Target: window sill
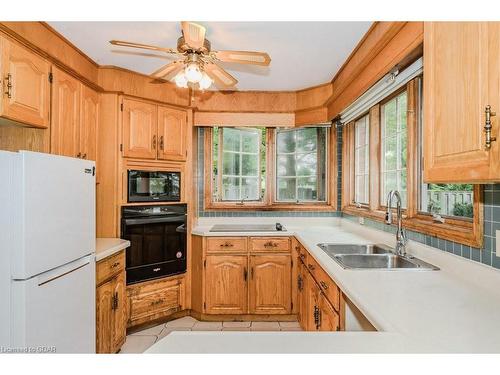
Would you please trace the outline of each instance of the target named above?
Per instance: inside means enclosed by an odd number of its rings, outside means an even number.
[[[483,247],[483,231],[481,225],[464,221],[459,224],[443,223],[436,223],[429,218],[419,217],[413,217],[411,218],[403,217],[403,227],[407,229],[427,235],[434,236],[451,241],[478,248]],[[384,222],[385,216],[385,212],[381,211],[371,211],[367,208],[360,207],[348,206],[343,208],[342,212],[356,216],[360,216],[377,221]]]
[[[205,206],[205,211],[224,211],[228,210],[239,211],[255,210],[268,211],[312,211],[331,212],[335,212],[336,208],[332,205],[326,203],[310,204],[286,204],[276,203],[272,204],[258,203],[246,203],[242,204],[226,203],[213,203],[213,202]]]

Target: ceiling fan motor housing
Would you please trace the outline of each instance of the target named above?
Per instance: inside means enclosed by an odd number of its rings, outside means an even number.
[[[208,54],[211,50],[211,45],[209,41],[210,40],[204,39],[204,43],[202,47],[196,50],[192,50],[194,49],[186,43],[184,37],[182,36],[178,39],[177,44],[177,50],[181,53],[187,53],[192,52],[204,54]]]

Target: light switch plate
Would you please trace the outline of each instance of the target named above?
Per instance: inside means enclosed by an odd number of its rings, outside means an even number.
[[[364,225],[364,217],[359,216],[361,217],[358,218],[359,222],[360,225]]]
[[[496,230],[495,232],[496,240],[496,251],[495,253],[497,257],[500,257],[500,230]]]

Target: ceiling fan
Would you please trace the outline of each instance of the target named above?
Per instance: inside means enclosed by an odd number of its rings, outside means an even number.
[[[268,66],[271,60],[268,54],[264,52],[242,51],[212,51],[210,41],[205,38],[206,28],[196,23],[181,21],[182,35],[178,40],[176,49],[160,47],[117,40],[109,41],[113,45],[158,51],[178,56],[177,60],[163,66],[151,74],[152,77],[168,80],[173,79],[177,86],[185,88],[189,87],[204,90],[210,87],[213,83],[222,88],[230,88],[235,86],[238,81],[217,63],[226,62]]]

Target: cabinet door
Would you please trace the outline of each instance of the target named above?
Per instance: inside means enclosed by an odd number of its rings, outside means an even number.
[[[49,80],[50,64],[45,60],[13,42],[0,38],[2,58],[1,64],[2,68],[0,80],[2,81],[3,87],[2,98],[0,106],[0,116],[16,121],[39,127],[46,128],[49,126],[49,99],[50,91]]]
[[[298,320],[300,325],[303,330],[307,330],[308,313],[307,298],[307,281],[306,276],[307,278],[307,272],[303,263],[299,261],[298,269],[297,284],[298,297],[297,298],[297,305],[298,303],[297,310]]]
[[[51,153],[61,155],[73,157],[78,157],[80,152],[79,150],[77,137],[78,133],[80,117],[80,93],[81,85],[79,81],[62,71],[54,67],[53,72],[52,104],[51,139]]]
[[[229,256],[211,255],[206,257],[205,292],[206,313],[213,314],[246,314],[248,294],[247,283],[248,272],[247,265],[248,260],[246,255],[235,255]]]
[[[118,351],[123,344],[125,340],[126,334],[126,323],[127,319],[126,306],[126,283],[125,272],[123,271],[117,276],[113,279],[113,296],[115,299],[113,315],[113,333],[112,338],[113,352]]]
[[[319,326],[319,322],[317,320],[319,312],[319,288],[316,283],[311,274],[306,270],[305,274],[304,305],[306,309],[305,318],[305,330],[310,331],[314,331],[318,330]]]
[[[97,130],[99,114],[99,94],[86,86],[82,85],[81,92],[80,124],[78,135],[78,152],[81,152],[81,158],[96,161],[97,135]]]
[[[113,317],[114,313],[113,308],[113,280],[110,280],[97,288],[96,293],[96,347],[97,353],[109,353],[113,352],[112,334],[113,326]]]
[[[187,115],[185,111],[158,106],[158,159],[167,160],[173,160],[186,161]]]
[[[128,157],[148,159],[156,159],[157,135],[157,109],[156,105],[124,98],[123,103],[123,156]]]
[[[252,255],[250,258],[250,276],[249,291],[250,313],[257,314],[289,314],[291,311],[291,255]]]
[[[340,326],[340,320],[338,314],[333,307],[329,302],[323,293],[318,293],[319,299],[319,331],[338,331]]]
[[[492,145],[491,149],[485,148],[485,107],[490,104],[493,111],[500,112],[499,103],[500,42],[499,23],[491,22],[426,22],[424,28],[424,62],[425,68],[423,93],[424,101],[424,182],[479,182],[500,178],[499,159],[498,119],[493,117],[493,136],[498,138]]]

